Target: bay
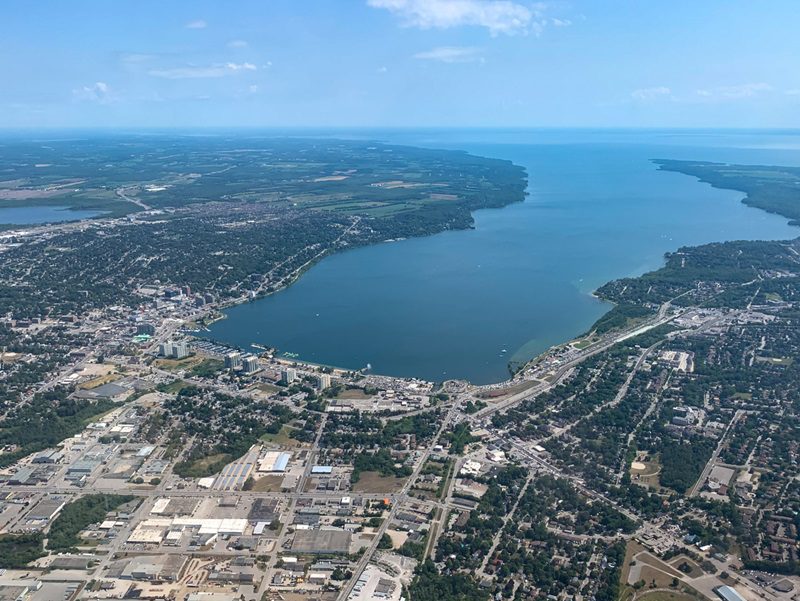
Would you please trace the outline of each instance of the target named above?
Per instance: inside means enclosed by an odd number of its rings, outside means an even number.
[[[744,206],[740,192],[715,189],[685,175],[658,171],[651,159],[670,158],[744,163],[800,165],[800,137],[794,132],[751,132],[535,130],[399,130],[393,131],[328,132],[330,136],[378,139],[394,143],[464,150],[479,155],[509,159],[529,170],[529,197],[523,202],[474,213],[475,228],[351,250],[324,259],[285,291],[229,310],[226,319],[214,324],[208,337],[245,348],[254,343],[297,354],[301,360],[352,368],[371,366],[376,373],[436,380],[462,377],[480,385],[508,378],[508,362],[520,362],[585,331],[610,307],[590,294],[597,287],[614,278],[637,275],[662,266],[664,253],[682,246],[737,239],[787,239],[800,233],[781,217]]]

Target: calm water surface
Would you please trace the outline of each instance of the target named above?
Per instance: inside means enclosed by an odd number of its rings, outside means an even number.
[[[376,373],[432,379],[465,378],[480,384],[507,378],[509,361],[522,361],[587,330],[610,307],[591,296],[591,292],[606,281],[655,269],[662,265],[664,253],[685,245],[737,239],[782,239],[796,237],[800,232],[782,218],[743,206],[741,193],[714,189],[685,175],[657,171],[650,158],[678,158],[747,163],[800,165],[800,136],[780,133],[592,132],[472,132],[372,132],[367,136],[397,143],[466,150],[479,155],[509,159],[529,170],[529,196],[525,202],[475,213],[475,229],[355,249],[324,259],[290,288],[265,299],[230,309],[227,319],[214,325],[209,337],[246,348],[255,342],[298,354],[302,360],[353,368],[371,365]]]
[[[14,207],[0,208],[0,224],[26,225],[44,223],[51,223],[84,219],[95,217],[102,213],[97,211],[77,210],[69,210],[69,208],[64,206],[33,206],[31,207]]]

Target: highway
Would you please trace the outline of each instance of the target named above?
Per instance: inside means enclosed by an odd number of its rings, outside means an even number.
[[[472,415],[470,420],[474,422],[482,421],[482,419],[509,408],[525,400],[533,398],[557,386],[569,374],[572,369],[589,358],[610,348],[617,344],[638,334],[665,324],[675,319],[678,315],[668,315],[667,311],[672,301],[668,301],[661,306],[657,315],[649,320],[639,324],[613,336],[607,336],[579,351],[577,355],[559,367],[549,383],[545,382],[510,397],[498,403],[486,407]],[[537,374],[537,379],[542,379],[546,374]]]

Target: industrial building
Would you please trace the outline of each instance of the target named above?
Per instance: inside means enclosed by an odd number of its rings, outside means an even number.
[[[232,518],[207,518],[177,517],[175,518],[155,518],[142,521],[128,537],[127,542],[131,543],[152,544],[160,544],[169,532],[189,530],[196,530],[198,535],[221,536],[238,536],[243,535],[248,523],[246,519]]]
[[[130,388],[113,383],[107,383],[95,388],[78,390],[75,394],[76,397],[84,399],[95,400],[103,399],[118,402],[124,401],[134,392]]]
[[[54,464],[60,462],[64,456],[62,452],[54,450],[47,450],[39,453],[33,458],[32,463],[45,464]]]
[[[8,483],[14,485],[25,485],[36,482],[35,481],[33,468],[21,467],[13,474],[8,479]]]
[[[350,549],[352,534],[344,530],[336,529],[299,529],[295,534],[291,547],[292,553],[305,554],[348,554]]]
[[[187,561],[187,558],[179,555],[160,555],[158,556],[148,556],[136,557],[130,560],[122,571],[121,577],[126,579],[157,582],[174,582],[178,580]]]
[[[277,519],[279,514],[278,509],[278,501],[274,499],[257,498],[254,502],[248,514],[248,519],[253,522],[260,523],[262,522],[271,523]]]
[[[259,461],[258,472],[284,473],[285,472],[292,454],[285,452],[279,452],[271,451],[266,453],[264,457]]]
[[[70,465],[65,476],[65,479],[74,481],[81,480],[87,477],[100,465],[100,461],[94,460],[79,460]]]
[[[723,585],[715,589],[715,591],[719,596],[719,597],[725,601],[746,601],[733,587],[727,585]]]
[[[15,578],[11,579],[4,579],[0,580],[0,600],[4,601],[8,600],[15,601],[24,601],[30,598],[32,594],[41,589],[42,585],[41,581],[30,578]]]
[[[25,517],[27,522],[47,522],[55,518],[67,502],[64,497],[56,496],[46,496],[39,501],[28,513]]]

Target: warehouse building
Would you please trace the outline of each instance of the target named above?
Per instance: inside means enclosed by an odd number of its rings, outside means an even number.
[[[293,553],[304,554],[349,554],[352,538],[352,534],[346,531],[332,528],[333,529],[316,529],[298,530],[295,534],[292,544],[291,549]]]
[[[723,601],[745,601],[745,599],[733,588],[730,586],[724,585],[716,588],[715,591]]]
[[[288,463],[291,457],[291,454],[287,452],[279,452],[271,451],[266,453],[259,463],[258,471],[262,472],[283,473],[287,469]]]
[[[40,500],[29,512],[25,518],[27,522],[48,522],[56,517],[66,504],[65,498],[57,496],[47,496]]]
[[[187,558],[179,555],[160,555],[158,556],[148,556],[136,557],[130,560],[122,571],[121,577],[126,579],[155,582],[174,582],[178,580],[187,561]]]

